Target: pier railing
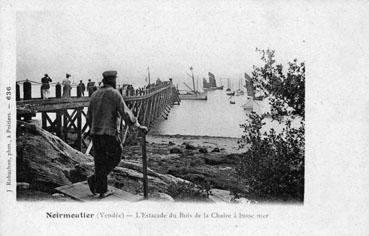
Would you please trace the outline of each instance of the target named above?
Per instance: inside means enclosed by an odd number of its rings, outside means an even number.
[[[56,85],[56,96],[48,99],[32,98],[31,92],[32,90],[30,81],[25,81],[23,85],[23,100],[20,99],[19,84],[17,87],[17,119],[29,120],[37,114],[41,114],[41,120],[42,128],[56,135],[78,150],[86,149],[89,144],[89,138],[85,139],[83,134],[88,131],[88,126],[86,121],[87,113],[87,108],[89,104],[90,97],[82,97],[80,92],[77,91],[77,97],[73,97],[61,98],[61,88]],[[171,81],[165,81],[155,85],[151,85],[144,88],[133,89],[133,86],[126,90],[122,89],[119,90],[123,97],[127,105],[138,119],[141,124],[151,128],[155,120],[160,117],[166,119],[170,111],[173,104],[179,104],[178,92]],[[127,133],[134,133],[133,129],[124,124],[124,122],[121,118],[119,132],[121,136],[121,140],[126,140]]]

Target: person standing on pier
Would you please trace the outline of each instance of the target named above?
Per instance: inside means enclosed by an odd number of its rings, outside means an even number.
[[[95,82],[91,82],[91,79],[89,79],[87,85],[87,90],[90,98],[92,94],[95,90],[94,87]]]
[[[52,82],[51,78],[47,75],[49,74],[44,74],[44,76],[41,80],[42,84],[41,86],[42,98],[44,99],[48,99],[50,91],[49,93],[49,91],[50,87],[49,82]]]
[[[147,127],[139,125],[137,118],[133,115],[132,111],[128,108],[121,95],[116,88],[117,71],[105,71],[103,74],[103,86],[92,94],[89,105],[87,115],[87,123],[89,126],[95,153],[94,155],[95,173],[87,179],[88,184],[90,189],[93,194],[99,193],[101,198],[112,194],[112,190],[108,190],[107,181],[107,176],[119,163],[121,159],[122,149],[121,141],[117,129],[117,119],[119,114],[128,125],[134,125],[144,132],[147,132]]]
[[[63,80],[62,84],[63,88],[63,96],[64,98],[71,97],[71,82],[69,78],[71,76],[70,74],[66,74],[66,78],[67,79]]]
[[[84,96],[84,92],[86,89],[85,85],[82,81],[81,79],[80,82],[78,85],[78,86],[80,89],[81,95]]]

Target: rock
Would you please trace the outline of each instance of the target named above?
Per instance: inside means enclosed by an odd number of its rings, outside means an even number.
[[[174,199],[169,195],[165,193],[157,192],[155,193],[153,193],[149,194],[149,200],[160,201],[170,202],[174,202]]]
[[[174,147],[170,149],[170,153],[173,154],[179,154],[183,153],[181,149],[177,147]]]
[[[207,153],[208,152],[206,148],[202,147],[199,149],[200,154],[201,153]]]
[[[216,147],[210,152],[220,152],[220,149],[217,147]]]
[[[17,189],[28,190],[30,188],[30,184],[25,182],[18,182],[17,185]]]
[[[67,185],[85,180],[87,176],[93,173],[94,166],[93,157],[80,152],[71,147],[58,137],[36,126],[21,121],[17,121],[17,138],[17,158],[16,162],[17,166],[17,182],[26,184],[19,184],[19,188],[22,186],[31,188],[34,192],[45,193],[51,199],[59,198],[63,201],[62,195],[50,195],[55,193],[55,188],[60,186]],[[143,193],[142,178],[143,178],[141,157],[137,157],[137,159],[123,160],[119,164],[108,177],[108,181],[109,185],[117,186],[123,190],[136,194]],[[190,183],[189,181],[169,174],[161,174],[149,168],[147,168],[149,193],[153,194],[154,198],[164,199],[171,202],[174,199],[164,194],[169,194],[169,187],[180,185],[184,183]],[[22,195],[26,198],[32,198],[32,193],[28,190],[22,190],[29,192]],[[197,188],[197,185],[189,184],[190,187]],[[194,179],[202,179],[200,175]]]
[[[170,141],[169,142],[170,147],[171,146],[175,145],[175,143]]]
[[[236,155],[232,155],[233,154],[229,155],[217,155],[207,156],[203,157],[206,164],[211,165],[229,164],[237,164],[238,162],[238,156]]]
[[[116,181],[115,186],[124,186],[120,189],[133,193],[142,193],[143,189],[142,184],[143,173],[142,175],[142,164],[137,162],[127,161],[124,160],[115,168],[111,174],[115,181]],[[168,189],[170,185],[176,184],[184,182],[190,182],[176,177],[169,174],[161,174],[154,171],[149,168],[147,169],[148,179],[148,184],[149,192],[152,193],[159,192],[163,193],[167,193]]]
[[[219,170],[225,171],[229,171],[233,169],[232,167],[219,167]]]
[[[241,197],[242,198],[236,199],[233,200],[234,203],[247,204],[254,204],[258,202],[254,201]]]
[[[230,191],[225,190],[221,189],[217,189],[213,188],[214,189],[210,189],[210,194],[209,198],[215,202],[224,202],[231,203],[233,201],[233,197],[230,192]]]
[[[16,143],[17,155],[17,159],[16,163],[17,167],[17,182],[25,182],[30,183],[30,188],[41,191],[48,192],[54,192],[54,188],[60,186],[70,184],[79,181],[85,176],[93,173],[93,158],[75,150],[58,137],[32,124],[20,121],[17,121],[17,138]]]
[[[196,149],[193,145],[186,143],[185,145],[185,149],[190,150],[195,150]]]

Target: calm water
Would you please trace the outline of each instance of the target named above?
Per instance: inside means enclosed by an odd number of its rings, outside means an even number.
[[[156,122],[150,133],[155,134],[168,134],[172,135],[176,134],[187,135],[205,135],[212,136],[235,137],[240,137],[242,134],[242,129],[238,126],[245,122],[247,112],[240,106],[246,102],[246,95],[232,97],[236,104],[230,104],[229,96],[225,95],[225,90],[216,90],[207,92],[208,100],[204,101],[183,100],[179,106],[175,105],[170,112],[167,120],[161,119]],[[33,85],[32,94],[32,98],[40,98],[40,86]],[[55,87],[51,85],[50,93],[50,97],[55,97]],[[76,89],[74,86],[71,92],[72,96],[76,96]],[[41,115],[37,114],[36,119],[40,119]],[[23,94],[22,85],[21,87],[21,98]],[[50,117],[54,117],[52,113]]]
[[[170,112],[167,120],[162,120],[156,123],[151,132],[154,134],[165,134],[200,135],[234,137],[240,137],[242,134],[242,129],[238,126],[246,121],[246,113],[241,106],[246,102],[246,95],[233,97],[235,104],[230,104],[229,96],[225,95],[225,90],[216,90],[214,91],[208,91],[208,101],[202,101],[182,100],[179,106],[174,106]]]

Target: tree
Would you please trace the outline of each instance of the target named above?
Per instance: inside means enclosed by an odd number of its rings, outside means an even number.
[[[272,109],[274,112],[270,118],[270,114],[261,114],[251,113],[245,123],[240,125],[244,130],[244,134],[240,142],[241,147],[249,147],[241,159],[237,171],[240,183],[244,185],[245,193],[255,193],[261,197],[281,199],[296,199],[303,200],[304,190],[304,155],[305,139],[304,135],[305,131],[304,127],[305,105],[305,63],[298,63],[296,59],[289,63],[287,73],[283,73],[283,65],[275,63],[273,50],[262,50],[256,49],[261,55],[261,59],[264,65],[259,67],[254,66],[254,70],[252,74],[252,82],[256,93],[262,94],[264,99],[268,99]],[[276,132],[273,128],[264,133],[260,132],[268,119],[277,121],[284,126],[281,132]],[[291,123],[297,120],[300,121],[298,127],[294,127]]]

